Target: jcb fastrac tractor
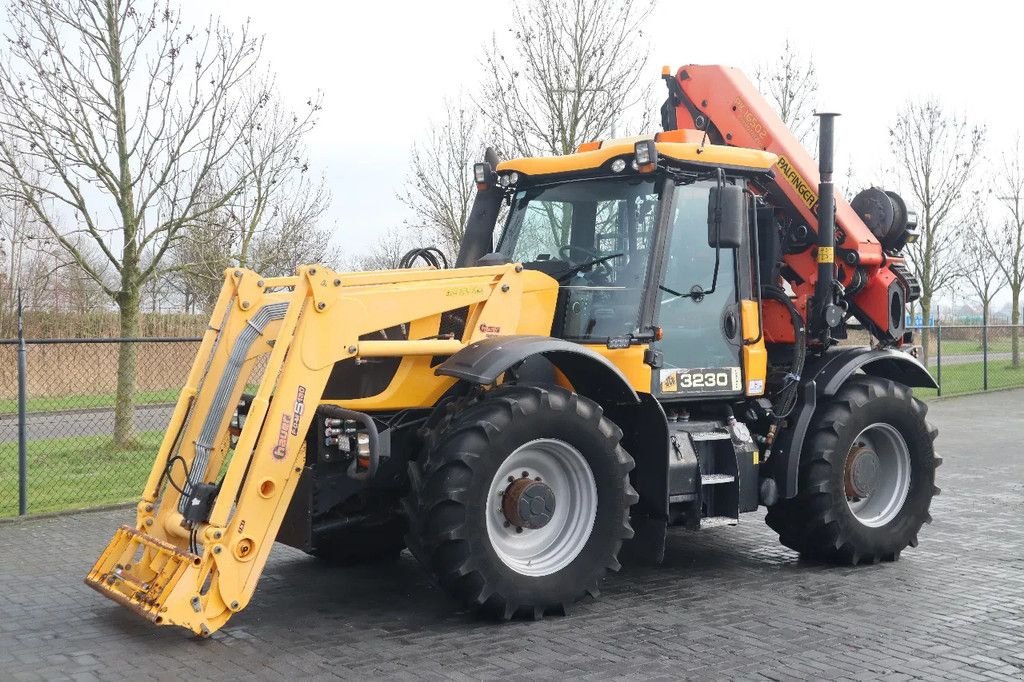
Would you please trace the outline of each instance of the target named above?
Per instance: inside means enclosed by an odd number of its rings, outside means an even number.
[[[735,525],[741,513],[767,506],[767,522],[786,546],[806,555],[848,564],[894,560],[916,541],[935,492],[935,435],[910,387],[935,387],[927,370],[899,347],[911,342],[903,311],[919,290],[899,251],[916,236],[915,219],[898,195],[872,187],[848,203],[835,195],[831,180],[833,116],[821,114],[819,168],[746,79],[735,70],[717,66],[689,66],[663,75],[669,90],[658,135],[583,144],[571,155],[476,164],[477,195],[455,267],[341,273],[310,264],[288,277],[264,277],[247,270],[230,270],[140,499],[135,524],[120,528],[87,577],[88,584],[154,622],[209,635],[248,604],[276,539],[328,561],[347,563],[391,558],[407,547],[449,593],[469,606],[503,617],[540,616],[595,592],[605,571],[618,569],[620,548],[649,561],[663,558],[667,528]],[[838,345],[851,327],[868,330],[873,347]]]

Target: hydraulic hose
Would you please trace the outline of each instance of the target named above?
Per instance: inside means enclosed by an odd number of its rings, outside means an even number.
[[[195,444],[195,455],[189,468],[183,494],[178,505],[178,510],[184,514],[187,507],[192,489],[203,480],[220,425],[229,406],[230,398],[241,372],[243,364],[251,346],[262,334],[265,327],[272,321],[283,319],[289,304],[285,302],[266,305],[249,319],[245,327],[235,341]]]
[[[449,266],[448,260],[442,251],[436,247],[425,247],[423,248],[414,248],[404,254],[399,261],[398,267],[404,269],[414,268],[417,260],[421,260],[429,267],[433,267],[437,269],[447,269]]]
[[[762,289],[762,296],[776,301],[787,307],[794,329],[794,337],[793,356],[790,371],[785,377],[783,386],[777,394],[773,403],[772,410],[778,422],[789,416],[796,404],[801,375],[806,357],[806,330],[804,320],[793,303],[781,288],[776,286],[764,285]]]

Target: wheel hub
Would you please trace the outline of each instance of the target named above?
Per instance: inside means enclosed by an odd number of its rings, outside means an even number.
[[[909,447],[897,427],[885,422],[877,422],[863,429],[854,440],[848,452],[844,468],[844,483],[847,505],[855,518],[864,526],[875,528],[885,526],[898,516],[909,495],[911,480],[911,457]]]
[[[505,491],[502,500],[502,511],[509,524],[517,528],[538,529],[542,528],[550,522],[554,514],[556,502],[553,490],[538,477],[534,479],[527,477],[522,477],[512,482]]]
[[[862,446],[851,451],[847,460],[845,481],[847,496],[860,499],[870,496],[877,486],[880,463],[877,453],[866,447]]]
[[[597,485],[587,460],[577,449],[564,441],[552,438],[542,438],[525,443],[510,453],[497,468],[486,498],[486,523],[488,538],[495,553],[508,568],[523,576],[542,576],[554,574],[574,561],[587,544],[595,523],[598,502]]]

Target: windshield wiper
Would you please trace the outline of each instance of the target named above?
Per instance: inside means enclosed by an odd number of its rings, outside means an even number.
[[[624,256],[624,253],[617,253],[590,260],[579,265],[575,266],[565,273],[555,279],[560,283],[569,278],[577,274],[581,271],[589,267],[600,264],[612,259]]]
[[[695,284],[688,293],[682,293],[663,285],[657,285],[660,290],[678,298],[690,298],[698,303],[708,294],[713,293],[713,289],[709,291],[705,291],[699,284]]]

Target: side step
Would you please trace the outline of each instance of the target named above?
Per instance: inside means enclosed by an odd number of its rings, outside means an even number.
[[[712,528],[722,526],[734,526],[738,524],[738,518],[719,516],[713,516],[709,517],[705,517],[700,520],[700,529]]]

